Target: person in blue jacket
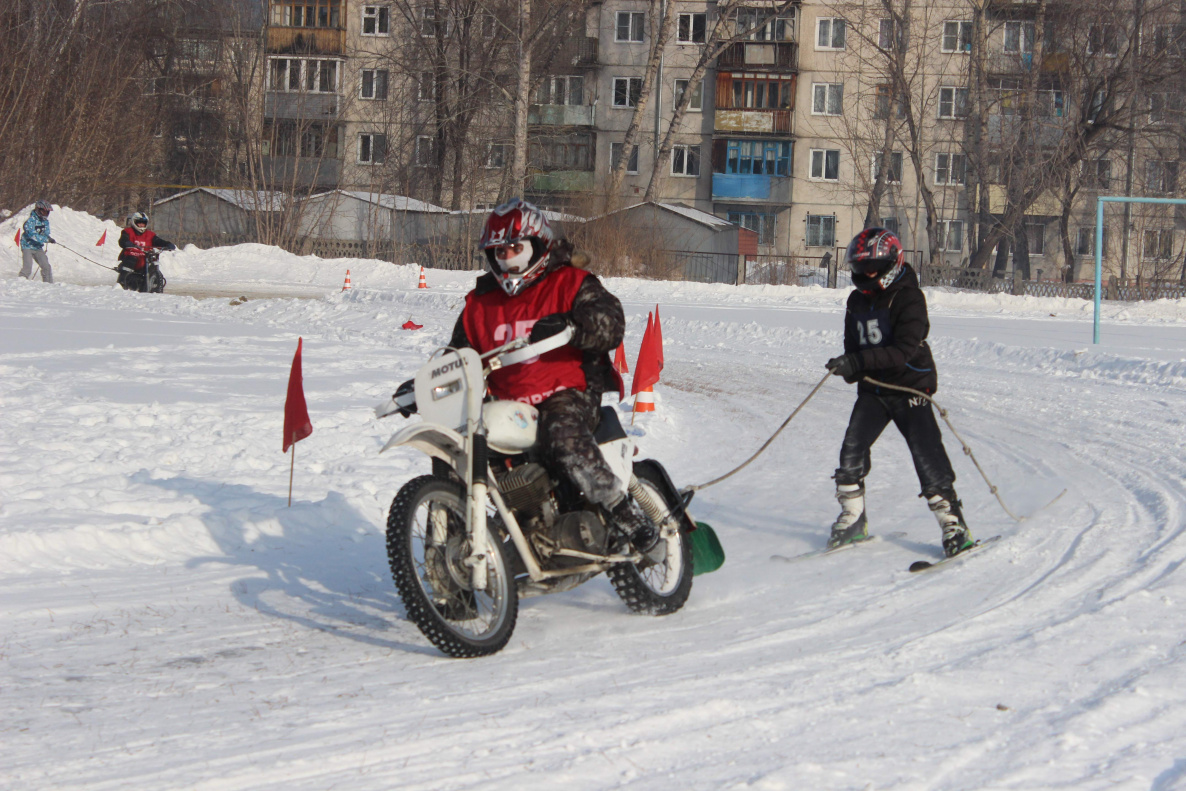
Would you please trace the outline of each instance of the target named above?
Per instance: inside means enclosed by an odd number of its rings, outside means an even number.
[[[36,262],[40,268],[42,280],[47,283],[53,283],[52,270],[45,249],[46,243],[56,243],[50,233],[49,215],[52,210],[51,204],[43,199],[37,201],[33,211],[23,226],[20,242],[22,254],[22,267],[20,276],[31,280],[33,276],[33,263]]]

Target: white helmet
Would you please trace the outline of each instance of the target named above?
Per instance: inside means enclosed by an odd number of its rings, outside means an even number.
[[[536,206],[516,198],[495,208],[486,220],[479,246],[486,254],[488,268],[504,291],[511,296],[516,295],[544,274],[555,239],[547,219]]]

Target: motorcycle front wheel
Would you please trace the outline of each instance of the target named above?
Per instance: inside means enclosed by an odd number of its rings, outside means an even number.
[[[518,599],[516,585],[501,543],[492,528],[487,559],[487,578],[484,590],[474,589],[470,568],[463,562],[471,554],[465,520],[466,501],[462,485],[430,475],[416,478],[403,486],[392,503],[387,524],[387,552],[393,578],[409,618],[438,649],[451,657],[464,658],[492,655],[502,649],[510,639],[517,619]]]
[[[614,565],[606,573],[619,597],[634,612],[659,616],[676,612],[686,603],[691,591],[693,572],[691,543],[682,527],[667,539],[661,539],[658,547],[639,563],[626,563]],[[665,496],[666,487],[660,477],[647,465],[635,463],[634,472],[640,483],[655,501],[674,511],[683,506],[671,496]]]

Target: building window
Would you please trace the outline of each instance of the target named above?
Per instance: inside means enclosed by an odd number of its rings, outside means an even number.
[[[634,144],[626,169],[626,174],[637,174],[639,171],[639,164],[638,146]],[[615,167],[622,150],[623,143],[611,142],[610,147],[610,166],[611,170]]]
[[[1175,192],[1177,188],[1178,170],[1178,161],[1163,161],[1151,160],[1146,162],[1146,183],[1148,191],[1155,193],[1164,194]]]
[[[831,248],[835,246],[835,215],[812,215],[808,214],[806,218],[806,247],[826,247]]]
[[[703,81],[697,81],[688,103],[687,110],[694,112],[702,112],[703,88]],[[689,80],[677,79],[674,83],[673,105],[678,106],[683,99],[688,87]]]
[[[731,211],[727,213],[728,221],[755,232],[758,234],[758,243],[762,245],[771,245],[775,244],[776,214]]]
[[[943,53],[970,53],[972,40],[972,21],[947,21],[944,22],[942,42],[941,47]]]
[[[1173,230],[1145,230],[1143,237],[1143,244],[1142,257],[1146,260],[1168,260],[1173,258]]]
[[[899,228],[900,228],[900,223],[899,218],[895,216],[889,217],[881,217],[879,221],[881,226],[896,235],[901,240]]]
[[[1082,256],[1094,256],[1095,251],[1096,229],[1093,225],[1093,227],[1080,227],[1077,232],[1076,247],[1076,254]],[[1109,229],[1105,226],[1104,230],[1102,251],[1106,256],[1109,245]]]
[[[937,247],[941,250],[951,252],[959,252],[963,249],[964,221],[960,220],[940,220],[937,224]]]
[[[644,41],[644,26],[645,14],[641,12],[616,12],[616,27],[615,38],[616,42],[638,43]]]
[[[436,97],[436,81],[434,72],[419,72],[417,82],[417,99],[422,102],[435,101]]]
[[[1082,186],[1087,189],[1106,190],[1111,189],[1111,163],[1109,159],[1086,160],[1082,166]]]
[[[1029,256],[1039,256],[1044,255],[1045,240],[1046,234],[1046,223],[1027,223],[1025,227],[1026,228],[1028,252]]]
[[[888,158],[889,166],[885,178],[885,182],[891,184],[900,184],[902,180],[903,152],[889,152]],[[872,156],[872,162],[871,177],[874,182],[879,178],[881,169],[881,164],[886,158],[885,152]]]
[[[968,89],[960,87],[940,87],[939,92],[939,99],[938,118],[943,119],[962,119],[967,117],[968,111]]]
[[[592,169],[592,160],[591,153],[592,136],[587,134],[572,134],[536,138],[529,142],[528,161],[546,171],[588,171]]]
[[[681,175],[695,177],[700,175],[700,145],[676,145],[672,147],[671,170],[672,175]]]
[[[966,155],[953,153],[937,153],[936,159],[934,183],[938,186],[945,185],[966,185]]]
[[[1115,57],[1119,55],[1120,40],[1121,40],[1119,26],[1114,24],[1094,24],[1089,27],[1088,38],[1088,54]]]
[[[416,167],[431,167],[434,163],[434,145],[432,136],[420,135],[415,138],[414,159]]]
[[[838,181],[839,177],[839,168],[840,150],[827,150],[811,149],[810,154],[810,179],[819,180]]]
[[[511,144],[490,144],[485,167],[492,169],[502,169],[506,167],[513,153]]]
[[[730,107],[721,106],[717,109],[789,109],[793,103],[794,80],[774,75],[757,73],[733,75],[731,82],[731,93],[725,98],[731,98],[732,103]]]
[[[583,76],[553,76],[544,79],[537,90],[537,103],[545,105],[584,105]]]
[[[893,50],[897,49],[898,42],[897,41],[895,20],[891,18],[884,18],[879,20],[878,41],[878,47],[883,50]]]
[[[1004,36],[1003,51],[1008,54],[1033,54],[1035,35],[1035,24],[1031,21],[1007,21],[1004,25]]]
[[[364,5],[362,9],[362,36],[387,36],[390,32],[390,9],[386,6]]]
[[[846,29],[846,23],[843,18],[817,18],[817,29],[816,50],[841,50],[845,49]]]
[[[1183,111],[1183,95],[1179,92],[1158,92],[1150,95],[1150,108],[1149,119],[1151,123],[1159,124],[1181,120]]]
[[[792,143],[787,141],[739,140],[728,140],[727,145],[727,157],[724,172],[728,174],[780,176],[785,177],[791,174]]]
[[[274,0],[271,7],[270,25],[281,27],[304,27],[341,28],[341,13],[343,4],[342,0],[281,0]]]
[[[1183,36],[1186,31],[1182,26],[1166,24],[1155,24],[1149,36],[1142,36],[1142,51],[1155,56],[1168,54],[1175,57],[1180,57],[1182,53]]]
[[[362,69],[361,74],[361,83],[360,98],[367,100],[386,100],[387,96],[389,72],[387,69]]]
[[[681,13],[678,15],[677,38],[678,43],[704,43],[706,39],[706,13]]]
[[[613,108],[627,108],[636,106],[642,89],[642,77],[615,77],[613,81]]]
[[[358,163],[363,164],[381,164],[385,162],[387,143],[387,138],[386,134],[370,133],[359,134],[358,143]]]
[[[736,15],[735,34],[754,41],[794,41],[794,9],[789,9],[781,16],[770,18],[770,9],[748,8],[739,8]]]
[[[813,83],[812,89],[813,93],[812,115],[826,115],[839,116],[843,114],[843,83]]]
[[[294,92],[306,91],[311,92],[336,93],[338,88],[339,61],[333,60],[286,58],[270,58],[269,90],[275,91]]]
[[[420,35],[423,37],[437,37],[438,35],[447,36],[449,32],[450,28],[447,20],[439,20],[437,14],[437,9],[432,6],[424,6],[419,9],[419,19]]]
[[[896,118],[901,119],[906,118],[906,108],[905,101],[900,97],[895,99],[890,85],[877,85],[875,89],[874,119],[879,120],[889,120],[892,106]]]

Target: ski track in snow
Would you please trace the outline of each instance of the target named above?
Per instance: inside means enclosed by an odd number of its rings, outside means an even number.
[[[398,486],[428,468],[414,451],[376,452],[402,420],[375,421],[370,412],[447,337],[471,274],[433,272],[434,289],[415,290],[416,268],[394,267],[387,284],[313,299],[202,300],[0,280],[0,603],[1,786],[14,788],[377,789],[577,788],[1076,789],[1186,787],[1183,561],[1186,557],[1186,309],[1128,307],[1104,327],[1105,347],[1090,349],[1090,321],[1046,317],[1051,305],[930,292],[942,404],[1013,511],[1034,516],[1018,524],[1004,514],[945,425],[945,441],[974,533],[1004,540],[935,574],[909,575],[910,561],[939,556],[939,531],[922,501],[906,448],[891,426],[876,447],[868,484],[871,531],[907,535],[789,566],[768,559],[821,547],[835,510],[830,478],[854,392],[831,379],[767,452],[740,474],[697,495],[693,515],[715,525],[730,557],[721,571],[696,578],[688,607],[662,620],[629,615],[603,578],[567,593],[525,600],[508,649],[486,660],[446,660],[406,620],[386,566],[382,526]],[[650,307],[661,302],[667,356],[657,413],[635,423],[643,455],[664,460],[679,486],[712,479],[748,458],[811,389],[839,345],[843,295],[810,289],[726,288],[609,280],[628,307],[627,351],[634,357]],[[283,398],[296,335],[304,336],[304,383],[315,432],[297,446],[294,506],[286,508],[288,459],[279,452]],[[426,327],[415,334],[397,329],[410,316]],[[1114,346],[1105,341],[1121,323],[1129,333]],[[295,258],[273,252],[277,270]]]

